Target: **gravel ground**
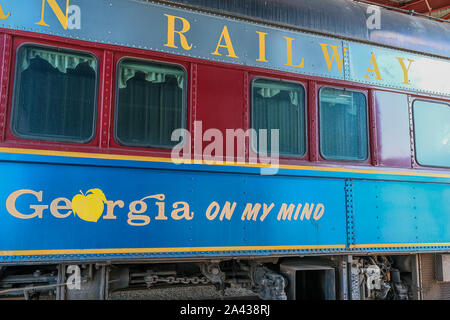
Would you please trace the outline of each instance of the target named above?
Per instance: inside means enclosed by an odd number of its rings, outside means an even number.
[[[119,291],[110,294],[109,300],[213,300],[230,299],[233,297],[238,297],[241,299],[257,299],[257,296],[251,291],[244,289],[239,289],[227,288],[224,295],[219,291],[216,290],[214,286],[206,286],[166,288],[146,290]]]

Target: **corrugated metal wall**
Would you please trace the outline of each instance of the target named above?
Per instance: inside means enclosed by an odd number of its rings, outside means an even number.
[[[436,281],[435,270],[435,254],[421,254],[420,256],[422,291],[422,295],[424,300],[450,300],[450,282],[440,282]]]

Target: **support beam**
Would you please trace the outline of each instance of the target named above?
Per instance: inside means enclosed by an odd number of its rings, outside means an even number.
[[[414,1],[406,4],[402,6],[399,7],[402,9],[410,10],[415,9],[411,7],[413,7],[424,3],[426,1],[424,0],[416,0],[418,1]]]
[[[450,13],[447,14],[440,18],[442,19],[446,20],[444,19],[450,19]]]

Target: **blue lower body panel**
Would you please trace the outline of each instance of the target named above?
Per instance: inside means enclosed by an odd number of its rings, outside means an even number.
[[[263,176],[252,174],[238,174],[176,170],[28,163],[0,162],[2,177],[0,185],[0,262],[47,260],[156,258],[171,257],[256,255],[345,250],[347,242],[345,179],[284,176]]]
[[[350,247],[355,249],[368,248],[372,250],[388,250],[435,249],[450,249],[450,184],[382,181],[353,180],[352,185],[353,199],[353,207],[352,218],[354,222]]]
[[[389,251],[450,251],[450,184],[437,182],[393,180],[390,176],[363,174],[359,177],[335,176],[332,170],[311,172],[305,171],[281,170],[277,176],[263,176],[247,168],[228,169],[218,166],[181,166],[152,163],[145,166],[128,167],[121,162],[96,165],[79,160],[66,158],[74,163],[49,162],[37,162],[33,155],[32,161],[13,159],[0,162],[0,263],[46,262],[84,260],[122,260],[273,255],[282,255],[320,253],[324,254]]]

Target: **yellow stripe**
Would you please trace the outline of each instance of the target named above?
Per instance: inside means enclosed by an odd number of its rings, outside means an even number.
[[[174,163],[171,159],[161,157],[133,156],[113,154],[85,153],[60,151],[11,148],[10,148],[0,148],[0,153],[27,154],[65,157],[86,158],[98,159],[117,160],[122,160],[150,162]],[[306,170],[313,171],[358,173],[371,174],[397,175],[408,176],[427,177],[450,178],[450,174],[427,173],[421,172],[394,171],[386,170],[355,169],[330,167],[312,166],[280,165],[278,165],[278,168],[283,169]],[[270,168],[270,165],[264,164],[233,162],[234,163],[216,161],[214,162],[210,162],[202,160],[183,160],[185,164],[219,165],[222,166],[235,166],[257,168]]]
[[[366,244],[350,245],[349,247],[350,249],[363,248],[389,248],[410,247],[425,247],[446,246],[450,246],[450,243],[406,243],[401,244]]]
[[[125,248],[103,249],[74,249],[52,250],[32,250],[10,251],[0,251],[0,256],[16,256],[39,255],[77,255],[100,254],[122,254],[145,253],[170,253],[203,252],[226,251],[254,251],[285,250],[312,250],[335,249],[347,249],[346,245],[300,245],[296,246],[253,246],[231,247],[191,247],[169,248]],[[348,249],[377,248],[424,247],[437,247],[450,246],[450,243],[404,243],[402,244],[366,244],[350,245]]]
[[[317,245],[313,246],[307,245],[300,245],[298,246],[254,246],[232,247],[192,247],[170,248],[128,248],[106,249],[78,249],[56,250],[35,250],[13,251],[0,251],[0,256],[14,256],[37,255],[58,255],[77,254],[81,255],[86,254],[110,254],[133,253],[172,253],[195,252],[229,251],[245,251],[278,250],[292,250],[335,249],[345,249],[346,245]]]

